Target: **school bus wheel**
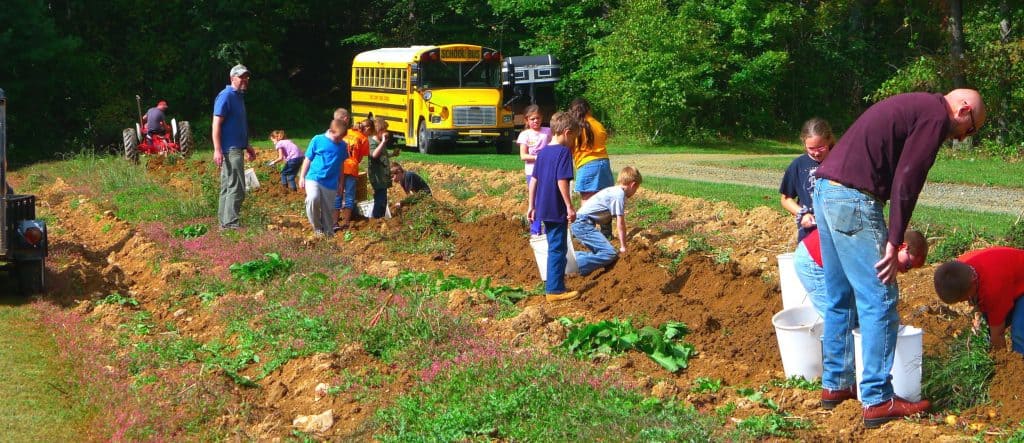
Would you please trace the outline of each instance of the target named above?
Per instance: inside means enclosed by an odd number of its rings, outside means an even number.
[[[432,140],[431,141],[429,132],[426,126],[425,121],[421,119],[419,123],[417,135],[417,143],[420,153],[425,154],[436,154],[438,141]]]

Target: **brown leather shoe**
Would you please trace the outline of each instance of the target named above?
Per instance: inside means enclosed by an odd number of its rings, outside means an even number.
[[[844,389],[834,390],[823,388],[821,395],[821,407],[827,410],[831,410],[844,401],[857,398],[856,385],[852,385],[849,387]]]
[[[911,416],[926,411],[930,406],[929,400],[922,400],[918,402],[911,402],[894,395],[890,400],[874,405],[868,407],[863,410],[863,417],[866,428],[876,428],[887,422],[897,419]]]
[[[573,299],[578,297],[579,293],[578,291],[569,291],[564,293],[554,294],[546,294],[545,298],[547,302],[561,301]]]

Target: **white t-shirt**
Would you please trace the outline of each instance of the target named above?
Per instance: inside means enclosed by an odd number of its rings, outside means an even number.
[[[528,154],[535,156],[551,141],[551,130],[547,127],[543,127],[538,131],[527,129],[523,130],[520,134],[516,143],[520,145],[524,144],[527,146]],[[535,161],[527,160],[525,163],[525,175],[532,175],[534,165]]]
[[[613,185],[602,190],[595,194],[583,204],[577,212],[577,218],[581,219],[585,216],[598,224],[605,224],[610,223],[613,218],[619,216],[624,215],[625,191],[621,186]]]

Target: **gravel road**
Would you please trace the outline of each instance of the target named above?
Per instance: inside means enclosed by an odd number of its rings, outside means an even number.
[[[653,176],[745,185],[767,188],[777,192],[783,173],[763,170],[712,166],[706,162],[727,161],[761,156],[751,155],[711,154],[641,154],[639,155],[612,155],[611,160],[615,168],[627,165],[634,165],[646,176]],[[919,199],[919,204],[927,206],[952,209],[1009,214],[1019,214],[1024,206],[1024,189],[927,182]]]

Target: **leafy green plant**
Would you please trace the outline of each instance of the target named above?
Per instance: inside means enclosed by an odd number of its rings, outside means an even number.
[[[714,262],[718,264],[725,264],[731,262],[731,255],[733,251],[731,248],[724,248],[720,249],[715,249],[714,256]]]
[[[821,391],[821,385],[820,380],[808,380],[802,376],[794,376],[781,380],[772,380],[771,384],[772,386],[790,389],[799,389],[809,391]]]
[[[485,193],[490,196],[495,197],[506,195],[511,187],[511,183],[505,182],[493,187],[488,185],[483,185],[483,189]]]
[[[1006,242],[1008,246],[1020,249],[1024,249],[1024,220],[1018,218],[1010,227],[1006,235]]]
[[[988,393],[990,381],[994,374],[994,362],[988,353],[987,330],[977,334],[967,331],[947,342],[944,350],[938,356],[924,355],[922,371],[923,375],[922,392],[924,397],[933,399],[934,410],[964,410],[989,401]]]
[[[97,305],[108,304],[113,304],[122,306],[126,306],[139,307],[139,302],[131,296],[125,296],[118,293],[114,292],[101,299],[96,302]]]
[[[803,419],[787,416],[777,412],[774,412],[763,415],[750,417],[737,424],[737,428],[752,438],[757,439],[767,437],[793,437],[792,430],[803,429],[809,429],[813,426],[811,422]]]
[[[931,263],[941,263],[955,259],[960,255],[966,252],[975,241],[978,234],[969,229],[957,229],[955,228],[945,236],[929,253],[928,260]]]
[[[190,239],[199,237],[206,234],[208,231],[208,225],[199,223],[201,224],[194,224],[182,227],[177,229],[173,231],[173,235],[177,237]]]
[[[666,322],[658,328],[646,326],[638,331],[629,320],[608,320],[586,324],[563,317],[558,321],[569,330],[567,337],[560,346],[578,357],[589,358],[598,355],[614,355],[633,349],[643,352],[668,371],[674,372],[687,367],[689,358],[696,353],[693,345],[682,341],[683,337],[689,332],[687,326],[681,322]]]
[[[442,184],[442,187],[449,191],[455,199],[462,201],[467,200],[477,194],[469,188],[469,183],[460,177],[456,177]]]
[[[254,260],[244,263],[235,263],[230,266],[229,270],[233,278],[242,281],[247,281],[264,282],[273,279],[290,271],[294,265],[294,261],[286,259],[282,259],[278,253],[273,252],[264,254],[266,258]]]
[[[723,388],[723,379],[714,379],[707,377],[699,377],[695,379],[691,388],[691,392],[698,393],[717,393]]]

